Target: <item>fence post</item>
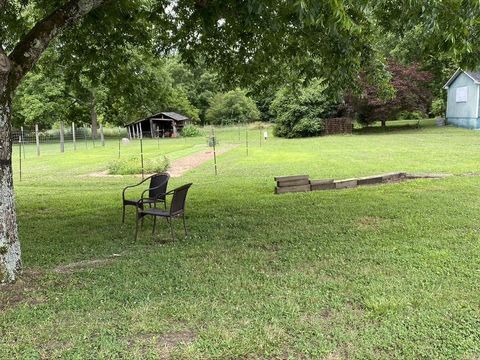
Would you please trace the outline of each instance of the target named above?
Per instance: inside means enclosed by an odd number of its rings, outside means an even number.
[[[60,150],[63,154],[64,150],[64,125],[63,121],[61,122],[60,123]]]
[[[84,138],[86,149],[88,149],[87,133],[87,129],[88,128],[84,127],[83,126]]]
[[[35,132],[36,144],[37,156],[40,156],[40,148],[39,133],[39,129],[38,124],[35,124]]]
[[[215,175],[217,175],[217,167],[216,150],[216,138],[215,134],[214,127],[212,127],[212,139],[213,145],[214,161]]]
[[[73,143],[74,151],[76,150],[76,138],[75,127],[75,123],[72,122],[72,139]]]
[[[103,125],[101,123],[100,126],[100,132],[101,144],[103,148],[105,146],[105,142],[103,129]]]
[[[20,134],[19,139],[19,179],[21,182],[22,178],[22,137]]]
[[[23,141],[22,140],[23,154],[25,160],[26,158],[25,145],[25,141],[24,130],[23,126],[21,126],[21,134]]]

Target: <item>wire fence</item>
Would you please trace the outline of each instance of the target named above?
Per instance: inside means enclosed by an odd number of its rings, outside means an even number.
[[[21,179],[51,176],[52,169],[57,174],[70,171],[65,167],[49,166],[58,162],[56,158],[62,153],[70,153],[69,158],[63,158],[79,164],[74,171],[88,171],[85,151],[88,151],[88,158],[96,157],[95,164],[102,164],[103,168],[116,159],[138,157],[140,162],[145,155],[147,159],[163,155],[174,161],[178,158],[192,155],[204,149],[212,152],[212,169],[215,174],[219,173],[217,161],[217,149],[229,144],[239,146],[245,149],[245,155],[249,156],[249,148],[257,148],[266,143],[269,130],[263,127],[241,126],[206,126],[200,129],[201,135],[196,137],[162,138],[150,139],[152,138],[121,140],[129,137],[125,128],[99,128],[96,139],[92,135],[92,129],[88,127],[74,127],[70,126],[58,129],[43,131],[33,128],[21,128],[12,130],[12,137],[14,148],[14,156],[13,161],[17,176]],[[40,162],[36,163],[37,158]]]

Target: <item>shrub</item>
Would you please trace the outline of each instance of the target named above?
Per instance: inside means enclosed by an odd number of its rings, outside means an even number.
[[[331,95],[327,94],[327,87],[322,80],[316,79],[311,82],[307,87],[284,87],[278,91],[271,105],[271,110],[276,118],[276,123],[274,129],[275,136],[289,138],[313,136],[321,135],[324,128],[324,124],[323,119],[330,116],[335,110],[337,106],[336,100]]]
[[[445,116],[446,108],[445,102],[442,98],[438,98],[434,100],[433,99],[431,106],[431,112],[433,116],[438,117],[443,117]]]
[[[118,160],[112,161],[108,166],[108,170],[109,174],[120,175],[127,175],[138,174],[142,173],[141,160],[139,154],[134,156],[126,157]],[[161,156],[150,159],[144,159],[144,173],[157,173],[166,171],[169,167],[170,163],[168,159],[164,156]]]
[[[194,125],[190,124],[187,124],[182,130],[181,135],[184,137],[197,137],[202,135],[202,133],[200,129]]]
[[[419,111],[403,111],[398,114],[396,119],[399,120],[415,120],[424,119],[426,116],[423,112]]]
[[[211,106],[206,113],[206,119],[209,124],[226,125],[251,122],[259,119],[260,114],[254,101],[246,95],[245,91],[237,88],[236,90],[230,91],[224,94],[218,94],[212,99]]]

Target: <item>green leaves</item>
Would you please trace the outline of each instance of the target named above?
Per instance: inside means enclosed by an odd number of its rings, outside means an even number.
[[[225,125],[244,123],[250,122],[259,119],[260,114],[254,101],[250,98],[246,96],[246,92],[240,89],[236,89],[224,94],[219,94],[214,97],[211,103],[211,107],[206,111],[206,119],[210,124]]]
[[[319,136],[323,130],[323,119],[329,116],[336,108],[337,100],[331,89],[320,79],[316,79],[306,86],[292,86],[281,88],[277,93],[270,107],[271,112],[276,119],[275,132],[276,136],[289,138],[313,136]]]

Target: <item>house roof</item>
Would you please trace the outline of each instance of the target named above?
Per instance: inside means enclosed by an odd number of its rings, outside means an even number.
[[[460,68],[457,69],[457,70],[444,86],[443,88],[446,89],[450,86],[461,73],[465,74],[473,80],[475,84],[480,84],[480,72],[469,71],[465,71]]]
[[[129,125],[139,123],[149,119],[156,118],[161,118],[159,117],[171,119],[177,121],[184,121],[189,120],[189,118],[181,114],[180,114],[173,112],[161,112],[156,114],[155,114],[126,124],[126,126]]]

